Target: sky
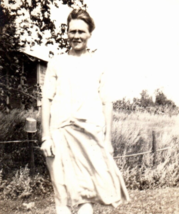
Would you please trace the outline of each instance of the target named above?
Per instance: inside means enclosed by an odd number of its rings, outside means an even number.
[[[160,89],[166,94],[167,98],[172,100],[179,106],[179,52],[179,0],[97,0],[83,0],[88,6],[88,11],[95,21],[96,27],[88,44],[91,49],[98,49],[104,62],[108,64],[108,68],[112,78],[111,91],[114,100],[121,99],[124,97],[131,100],[135,97],[140,97],[141,90],[147,90],[151,96],[155,97],[155,90]],[[56,22],[58,24],[66,22],[67,17],[71,9],[66,6],[62,6],[58,9],[53,10],[52,17]]]
[[[111,69],[113,70],[116,83],[115,85],[116,89],[115,97],[126,97],[131,99],[138,96],[142,90],[147,89],[151,95],[154,95],[154,91],[158,88],[162,89],[169,99],[172,99],[179,106],[179,40],[179,0],[120,0],[104,1],[86,0],[89,7],[89,12],[93,16],[96,23],[96,32],[94,32],[94,38],[90,39],[92,43],[99,47],[107,57],[111,65]]]

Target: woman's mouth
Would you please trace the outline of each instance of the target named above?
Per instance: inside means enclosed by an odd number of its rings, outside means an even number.
[[[80,41],[73,41],[74,44],[80,44],[82,42]]]

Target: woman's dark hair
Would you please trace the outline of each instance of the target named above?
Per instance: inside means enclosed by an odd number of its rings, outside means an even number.
[[[82,20],[87,24],[89,28],[89,32],[91,33],[95,28],[95,25],[93,20],[87,11],[86,11],[82,9],[74,9],[69,15],[67,19],[67,26],[69,29],[69,24],[71,20],[73,20],[77,19]]]

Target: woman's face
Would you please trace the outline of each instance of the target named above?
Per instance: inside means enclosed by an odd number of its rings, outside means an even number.
[[[83,20],[77,19],[72,19],[69,24],[68,31],[68,36],[70,44],[73,50],[77,52],[85,50],[87,46],[87,42],[91,35],[91,32],[90,34],[88,26]]]

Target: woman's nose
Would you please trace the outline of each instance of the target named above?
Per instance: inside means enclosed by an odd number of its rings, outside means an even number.
[[[79,33],[77,31],[74,36],[74,38],[79,38]]]

